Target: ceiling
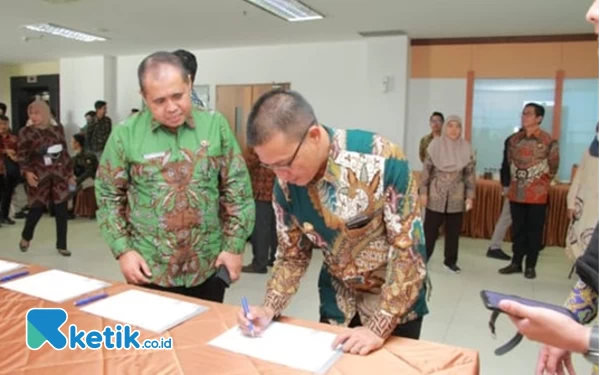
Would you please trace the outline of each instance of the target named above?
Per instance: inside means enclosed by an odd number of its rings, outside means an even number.
[[[435,38],[575,34],[594,32],[591,26],[585,23],[584,16],[592,0],[304,0],[305,3],[326,16],[324,20],[301,23],[288,23],[240,0],[49,0],[60,4],[51,4],[44,0],[3,0],[0,15],[0,62],[40,61],[65,57],[105,54],[114,55],[145,53],[152,50],[183,48],[193,49],[358,39],[360,31],[402,30],[412,38]],[[38,33],[24,30],[21,25],[42,22],[52,23],[111,38],[108,42],[88,44],[50,36],[37,39]]]

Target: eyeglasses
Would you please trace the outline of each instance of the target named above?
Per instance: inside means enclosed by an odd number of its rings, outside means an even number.
[[[309,132],[309,131],[316,122],[314,119],[309,125],[305,131],[296,149],[291,158],[288,162],[274,165],[270,165],[262,163],[260,163],[261,166],[272,170],[279,170],[286,169],[290,169],[295,160]]]

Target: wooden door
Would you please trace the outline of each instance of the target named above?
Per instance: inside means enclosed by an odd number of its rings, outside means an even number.
[[[260,84],[238,85],[216,85],[216,109],[225,116],[231,128],[235,135],[239,145],[243,151],[246,147],[246,135],[247,119],[253,105],[260,96],[276,88],[281,87],[289,89],[290,83],[284,83],[282,84]]]
[[[245,148],[246,142],[246,118],[252,106],[252,86],[234,85],[218,85],[216,88],[216,108],[218,112],[222,113],[227,120],[242,150]]]

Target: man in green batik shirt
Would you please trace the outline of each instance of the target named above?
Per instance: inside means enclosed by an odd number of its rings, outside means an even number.
[[[221,114],[193,109],[190,92],[191,80],[178,57],[168,52],[158,52],[147,57],[139,66],[138,77],[146,109],[114,129],[106,146],[96,178],[96,192],[99,210],[97,215],[102,234],[120,264],[124,277],[128,282],[157,290],[167,291],[219,302],[223,302],[225,286],[214,274],[221,265],[226,267],[233,282],[239,277],[246,240],[252,232],[254,224],[254,205],[249,175],[238,145],[225,118]]]

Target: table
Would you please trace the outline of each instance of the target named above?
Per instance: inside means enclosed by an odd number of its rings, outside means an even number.
[[[502,196],[502,188],[499,181],[478,179],[477,183],[476,194],[473,210],[467,213],[464,218],[461,235],[474,238],[480,238],[491,239],[497,219],[499,218],[504,200]],[[550,187],[548,205],[543,240],[544,246],[557,246],[564,247],[568,226],[567,208],[566,201],[570,185],[566,184],[557,184]],[[505,241],[511,242],[510,230],[506,234]]]
[[[49,307],[63,307],[69,315],[64,327],[74,323],[78,329],[92,329],[103,330],[105,326],[113,326],[117,323],[82,312],[73,306],[72,301],[61,304],[56,304],[0,288],[0,374],[22,375],[67,374],[101,375],[114,374],[149,374],[153,375],[174,374],[249,375],[258,374],[287,375],[306,373],[205,345],[211,340],[236,324],[235,315],[240,307],[201,301],[209,310],[163,334],[157,335],[147,331],[141,331],[140,340],[163,337],[172,337],[174,349],[159,351],[80,350],[55,350],[46,344],[37,351],[29,350],[25,342],[25,315],[30,308]],[[420,374],[471,375],[479,374],[479,357],[476,351],[423,341],[393,338],[386,343],[384,348],[366,357],[343,355],[329,371],[328,375],[363,374],[375,372],[379,375],[391,374],[415,375]],[[283,322],[339,333],[342,328],[291,318],[282,318]],[[137,287],[121,283],[116,283],[104,290],[110,295]],[[154,292],[171,297],[198,303],[197,299],[161,292]],[[46,269],[39,266],[29,266],[32,274]]]

